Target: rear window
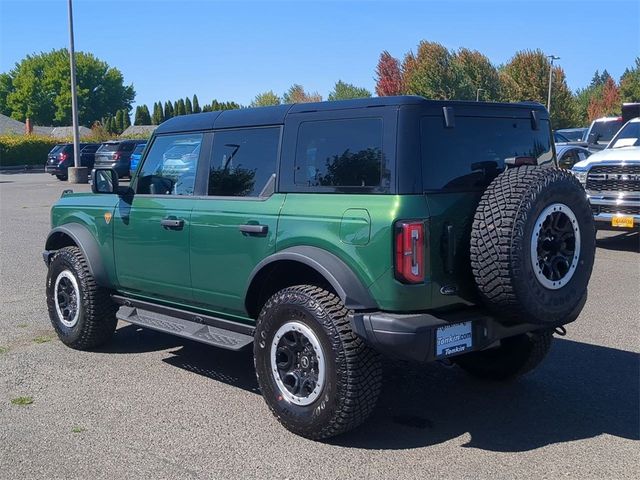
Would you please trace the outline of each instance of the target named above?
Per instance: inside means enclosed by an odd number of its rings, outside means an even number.
[[[98,150],[98,151],[103,152],[113,152],[117,151],[120,144],[121,143],[103,143]]]
[[[382,184],[383,158],[382,148],[383,128],[382,118],[357,118],[351,119],[302,122],[298,132],[295,172],[295,184],[313,187],[378,187]]]
[[[55,154],[61,151],[64,145],[55,145],[51,150],[49,153],[50,154]]]
[[[133,143],[121,143],[120,146],[119,150],[123,152],[129,152],[133,151],[133,150],[137,144]]]
[[[540,164],[549,162],[553,160],[552,141],[548,121],[542,119],[539,130],[533,130],[531,119],[464,117],[455,117],[455,128],[445,128],[443,117],[423,117],[421,121],[421,153],[423,161],[423,184],[425,190],[465,191],[483,189],[501,172],[505,169],[505,164],[515,164],[519,157],[528,157],[520,160]]]
[[[623,125],[622,119],[616,120],[595,122],[591,130],[590,134],[597,134],[597,143],[608,143]]]

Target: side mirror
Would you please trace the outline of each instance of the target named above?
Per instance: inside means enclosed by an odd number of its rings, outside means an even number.
[[[115,170],[106,168],[97,168],[92,171],[91,178],[91,184],[92,192],[98,194],[113,194],[118,192],[118,175]]]
[[[600,134],[593,132],[589,134],[587,141],[590,144],[597,144],[599,137],[600,139]]]

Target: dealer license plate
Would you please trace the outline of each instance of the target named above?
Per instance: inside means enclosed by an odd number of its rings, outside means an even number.
[[[437,328],[436,333],[436,356],[440,357],[458,354],[472,348],[472,321],[447,325]]]
[[[611,225],[614,227],[618,227],[633,228],[634,224],[634,220],[632,216],[615,216],[611,218]]]

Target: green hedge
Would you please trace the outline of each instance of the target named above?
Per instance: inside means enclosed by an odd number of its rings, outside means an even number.
[[[0,135],[0,167],[24,165],[35,165],[44,166],[48,153],[54,145],[62,142],[62,140],[44,136],[35,135]]]

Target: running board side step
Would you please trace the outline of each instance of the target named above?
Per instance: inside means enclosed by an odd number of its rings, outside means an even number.
[[[117,295],[111,296],[115,302],[121,305],[116,314],[117,319],[137,325],[226,349],[237,351],[253,343],[253,327],[210,316],[197,314],[183,310],[162,306],[148,302],[131,299]]]

